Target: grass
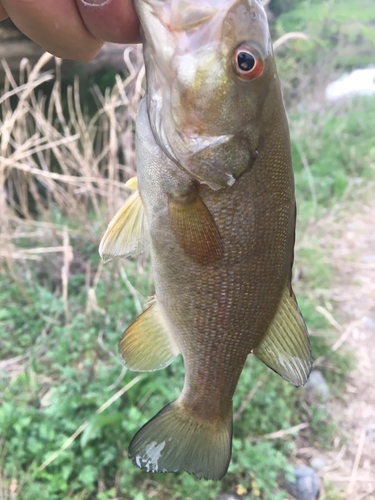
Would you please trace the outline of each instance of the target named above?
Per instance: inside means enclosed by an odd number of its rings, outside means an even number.
[[[168,369],[139,376],[125,371],[116,351],[121,333],[139,313],[153,288],[148,256],[101,265],[96,248],[108,222],[128,194],[123,182],[134,174],[134,118],[142,90],[142,70],[139,53],[128,53],[129,76],[104,93],[92,88],[99,109],[90,119],[80,107],[78,81],[62,95],[60,83],[42,70],[47,54],[36,68],[24,72],[18,85],[8,71],[7,85],[0,99],[0,193],[0,220],[1,235],[0,256],[0,497],[8,499],[136,499],[216,498],[220,491],[233,491],[252,499],[283,500],[286,494],[281,487],[283,475],[291,475],[294,449],[314,443],[330,446],[334,426],[324,401],[312,398],[302,389],[298,391],[251,356],[242,374],[234,400],[235,419],[232,462],[224,482],[199,481],[185,473],[152,475],[138,471],[127,458],[127,444],[141,425],[180,393],[183,383],[184,369],[180,356]],[[332,393],[343,382],[348,359],[330,350],[335,338],[327,318],[316,310],[316,305],[333,310],[330,289],[331,271],[325,260],[327,246],[321,247],[317,239],[319,219],[353,196],[353,186],[374,175],[375,151],[370,128],[375,118],[375,100],[363,99],[322,109],[298,108],[290,113],[299,213],[295,282],[298,300],[311,332],[314,355],[324,360],[320,367],[331,384]],[[287,430],[302,423],[310,424],[296,434],[284,432],[279,439],[268,435]],[[39,85],[48,80],[53,86],[50,97],[38,92]]]
[[[296,187],[299,208],[305,218],[315,217],[323,214],[323,209],[331,209],[338,201],[350,196],[354,186],[366,182],[366,179],[373,178],[375,173],[375,146],[371,126],[375,113],[375,102],[373,98],[361,98],[357,97],[350,100],[341,100],[334,104],[316,109],[304,108],[292,111],[289,116],[291,128],[293,159],[296,177]]]

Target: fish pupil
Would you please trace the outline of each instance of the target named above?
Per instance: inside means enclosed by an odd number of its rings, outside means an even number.
[[[256,63],[256,61],[253,55],[248,52],[247,52],[242,51],[238,53],[237,58],[238,65],[241,70],[245,72],[249,72],[250,71],[255,67]]]

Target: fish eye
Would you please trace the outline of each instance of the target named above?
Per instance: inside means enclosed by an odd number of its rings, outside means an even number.
[[[234,50],[232,58],[232,64],[234,71],[239,78],[243,80],[251,81],[257,78],[262,74],[263,70],[264,62],[259,56],[256,50],[252,49],[248,44],[242,44]]]

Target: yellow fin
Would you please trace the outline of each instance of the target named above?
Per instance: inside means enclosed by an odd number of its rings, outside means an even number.
[[[118,211],[109,224],[107,229],[101,241],[99,248],[99,254],[106,263],[116,257],[134,256],[140,253],[144,250],[145,242],[145,219],[143,203],[139,192],[137,189],[127,200],[123,207]]]
[[[137,176],[135,176],[131,178],[125,183],[125,186],[129,188],[129,189],[133,191],[137,189],[138,185],[138,183]]]
[[[254,351],[254,355],[262,361],[269,367],[297,387],[306,383],[312,368],[312,357],[310,343],[307,329],[293,293],[288,285],[285,289],[276,314],[264,338]]]
[[[134,464],[148,472],[169,472],[186,471],[194,474],[199,478],[214,480],[220,480],[226,475],[231,455],[232,427],[232,412],[230,411],[226,418],[212,421],[207,421],[194,417],[178,400],[163,408],[160,412],[140,429],[131,442],[128,453]]]
[[[119,351],[125,362],[126,367],[134,371],[152,371],[164,368],[170,364],[175,358],[179,354],[179,350],[171,334],[163,314],[155,300],[151,306],[136,319],[124,333],[119,343]]]
[[[192,260],[204,265],[212,263],[221,259],[223,254],[223,249],[220,235],[215,223],[208,209],[195,188],[191,187],[188,192],[181,196],[169,195],[168,199],[171,227],[174,234],[179,244]]]

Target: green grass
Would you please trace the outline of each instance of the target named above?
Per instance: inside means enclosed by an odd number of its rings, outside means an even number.
[[[304,218],[308,218],[322,214],[322,209],[330,208],[346,194],[350,195],[350,190],[356,184],[362,183],[367,179],[373,178],[375,174],[375,144],[373,132],[373,125],[375,117],[375,100],[371,97],[356,98],[316,109],[302,109],[291,111],[289,118],[291,128],[293,160],[295,173],[298,209]]]
[[[135,377],[128,371],[117,388],[109,389],[121,372],[121,365],[117,360],[116,347],[121,332],[136,315],[135,301],[124,283],[117,283],[111,293],[106,314],[92,313],[90,321],[85,318],[84,307],[86,291],[84,287],[72,287],[70,298],[70,324],[65,326],[63,301],[36,282],[26,290],[33,299],[31,304],[20,300],[16,285],[7,278],[2,278],[0,301],[6,308],[0,310],[2,321],[1,358],[5,359],[27,353],[29,357],[22,363],[23,369],[19,376],[11,377],[5,372],[0,377],[1,404],[0,411],[0,426],[3,436],[2,448],[3,466],[7,476],[25,482],[22,495],[26,498],[55,499],[66,498],[97,498],[98,482],[102,481],[107,493],[102,498],[111,498],[111,491],[115,486],[124,499],[149,498],[153,490],[158,490],[157,498],[191,498],[198,493],[201,498],[215,498],[219,491],[227,490],[239,483],[248,488],[252,481],[266,499],[282,499],[286,497],[277,485],[283,473],[290,471],[288,456],[294,447],[292,436],[283,440],[252,442],[251,437],[271,433],[309,420],[313,429],[305,434],[323,442],[330,436],[321,433],[330,419],[321,403],[306,411],[304,391],[295,389],[251,356],[244,370],[234,400],[234,412],[239,409],[242,402],[260,380],[261,386],[234,424],[233,458],[228,474],[222,484],[197,480],[185,473],[162,475],[139,472],[126,457],[126,448],[137,429],[166,404],[177,397],[182,389],[184,372],[182,360],[178,359],[168,368],[159,372],[143,375],[141,381],[100,415],[94,412],[121,387]],[[38,472],[37,467],[63,444],[86,419],[91,422],[84,432],[43,471]],[[303,302],[309,326],[319,329],[326,326],[314,312],[314,304]],[[134,266],[129,265],[129,278],[146,295],[149,280],[137,283]],[[103,308],[106,302],[105,283],[100,281],[97,290],[98,304]],[[314,352],[326,353],[328,349],[313,336]],[[102,344],[98,344],[98,333],[104,331]],[[84,276],[76,275],[74,280],[84,282]]]
[[[290,32],[303,32],[309,39],[303,39],[289,40],[276,51],[278,71],[283,83],[283,92],[284,98],[288,105],[303,102],[307,99],[313,102],[319,102],[322,98],[327,83],[347,72],[359,68],[373,65],[375,46],[375,33],[373,27],[375,16],[375,6],[373,0],[271,0],[270,7],[277,15],[272,24],[272,28],[275,38],[280,37]]]

